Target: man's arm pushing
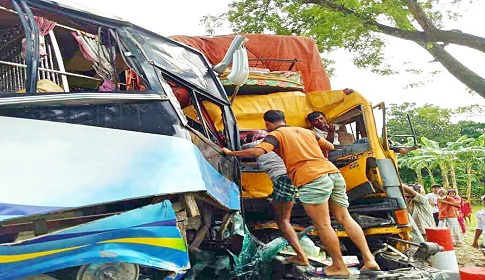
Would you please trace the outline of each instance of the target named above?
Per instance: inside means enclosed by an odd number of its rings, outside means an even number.
[[[417,192],[412,188],[407,185],[403,184],[402,187],[405,193],[409,195],[410,197],[414,198],[417,194]]]
[[[247,149],[243,150],[237,151],[232,151],[226,148],[222,148],[223,153],[227,156],[235,156],[243,158],[253,158],[258,157],[266,153],[266,152],[264,149],[256,147]]]

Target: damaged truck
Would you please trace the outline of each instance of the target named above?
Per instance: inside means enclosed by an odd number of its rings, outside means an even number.
[[[397,135],[391,136],[387,134],[384,102],[374,106],[361,93],[352,89],[332,90],[328,76],[314,40],[306,37],[256,34],[243,34],[248,40],[245,44],[249,61],[248,78],[241,86],[228,79],[228,71],[219,76],[231,102],[231,106],[237,121],[242,146],[263,138],[265,134],[263,115],[266,110],[276,109],[284,111],[288,125],[311,128],[306,115],[315,111],[322,112],[330,123],[334,124],[339,142],[334,144],[336,148],[328,154],[328,158],[337,166],[345,179],[350,203],[349,212],[363,229],[370,248],[382,269],[386,271],[414,267],[412,256],[428,258],[432,254],[439,251],[439,247],[424,241],[409,215],[398,172],[397,153],[405,153],[417,147],[413,128],[409,119],[409,135]],[[254,159],[241,159],[243,214],[251,233],[264,242],[268,242],[279,235],[275,217],[269,199],[272,189],[272,183],[268,175]],[[174,36],[170,37],[203,52],[210,62],[215,63],[222,59],[235,35],[219,36]],[[339,223],[331,222],[340,240],[344,254],[351,256],[360,254]],[[295,204],[292,215],[292,225],[298,232],[312,224],[301,205]],[[210,123],[214,123],[214,130],[222,131],[224,123],[216,107],[204,101]],[[188,118],[197,121],[197,115],[190,112],[194,109],[190,106],[184,109]],[[318,245],[318,234],[313,231],[308,234]],[[407,146],[395,146],[395,141],[413,143]],[[380,131],[377,127],[376,114],[382,121]],[[420,276],[414,275],[414,280]]]
[[[242,162],[222,155],[221,148],[240,149],[242,135],[246,139],[249,131],[262,129],[261,114],[267,109],[279,108],[287,112],[289,124],[305,126],[303,114],[316,109],[323,110],[329,119],[354,133],[355,144],[340,147],[329,155],[346,177],[354,216],[362,226],[383,267],[390,269],[407,269],[392,275],[410,276],[410,269],[417,269],[411,257],[405,254],[415,243],[423,259],[434,253],[409,239],[412,232],[395,168],[395,156],[386,141],[377,137],[371,104],[360,93],[350,90],[332,91],[315,82],[314,77],[325,80],[324,69],[308,80],[304,76],[318,68],[305,68],[306,58],[291,55],[295,68],[290,67],[278,77],[303,75],[303,83],[281,86],[287,81],[258,81],[237,71],[225,72],[231,57],[240,58],[234,64],[244,63],[243,43],[258,42],[256,37],[225,38],[213,48],[222,51],[213,58],[202,49],[175,38],[164,37],[115,17],[103,16],[48,0],[0,0],[0,160],[0,279],[75,279],[79,280],[106,279],[130,280],[145,279],[260,279],[272,277],[267,264],[285,242],[278,236],[268,199],[271,189],[268,177],[252,162]],[[295,213],[295,227],[303,235],[310,224],[301,213]],[[348,254],[355,253],[343,232],[336,223],[336,229]]]

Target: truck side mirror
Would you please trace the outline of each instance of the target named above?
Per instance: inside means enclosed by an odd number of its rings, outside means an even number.
[[[242,86],[248,78],[249,74],[249,67],[247,51],[245,47],[242,46],[234,52],[232,66],[231,71],[227,77],[228,80],[233,84],[238,87]]]
[[[224,71],[228,66],[232,60],[235,53],[235,52],[243,47],[243,45],[248,39],[240,35],[236,35],[230,45],[222,61],[213,67],[213,71],[219,74],[219,75],[223,73]],[[246,54],[246,59],[247,57],[247,52]]]

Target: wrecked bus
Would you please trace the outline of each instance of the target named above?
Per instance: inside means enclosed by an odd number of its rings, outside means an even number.
[[[191,269],[190,258],[199,252],[231,248],[231,254],[240,264],[245,261],[240,256],[245,230],[240,212],[240,174],[236,160],[221,155],[221,146],[237,149],[240,142],[235,119],[222,85],[202,53],[180,43],[156,34],[117,18],[102,16],[47,0],[1,0],[0,5],[1,31],[0,52],[0,157],[0,279],[180,279]],[[205,107],[206,102],[217,108],[225,123],[217,135],[208,121]],[[197,122],[187,119],[180,105],[185,103],[191,103],[199,117]]]
[[[208,61],[202,52],[119,19],[73,8],[47,0],[0,0],[1,33],[0,50],[0,157],[0,279],[116,279],[120,280],[155,279],[230,279],[236,277],[248,279],[262,279],[272,272],[261,263],[270,260],[284,242],[274,238],[276,231],[270,219],[261,214],[270,214],[264,195],[248,195],[248,191],[259,189],[266,178],[254,170],[254,165],[221,155],[220,147],[240,149],[240,136],[233,110],[237,111],[239,124],[245,129],[261,128],[260,124],[243,126],[242,115],[235,106],[245,96],[242,90],[232,106],[224,87],[212,66],[221,61]],[[380,228],[389,230],[391,235],[406,238],[398,234],[409,232],[408,225],[380,224]],[[377,199],[389,204],[385,199],[386,195],[376,195]],[[243,41],[233,40],[236,49]],[[241,175],[244,192],[240,195]],[[251,235],[248,226],[258,237]]]
[[[308,127],[307,114],[313,111],[322,111],[330,123],[335,124],[341,141],[334,151],[329,152],[329,158],[339,169],[345,178],[350,205],[349,210],[352,216],[362,227],[372,252],[382,252],[376,256],[381,268],[385,270],[406,267],[396,256],[396,251],[403,253],[410,248],[409,241],[422,242],[418,236],[413,235],[413,230],[402,190],[397,168],[397,160],[395,151],[401,151],[400,147],[391,147],[384,125],[383,132],[380,136],[374,115],[374,109],[385,109],[383,104],[374,107],[362,94],[352,89],[332,90],[315,42],[310,38],[291,36],[252,34],[243,34],[248,40],[245,45],[249,59],[249,77],[243,86],[234,86],[223,73],[220,78],[232,103],[232,108],[237,120],[242,144],[255,141],[265,128],[262,117],[264,112],[271,109],[278,109],[285,113],[287,124],[293,126]],[[272,184],[268,175],[260,169],[256,161],[252,159],[242,159],[242,193],[244,210],[246,221],[252,233],[265,242],[278,235],[277,226],[268,198],[272,191]],[[206,37],[171,36],[176,40],[202,51],[211,62],[219,61],[235,35]],[[347,255],[358,255],[358,250],[349,239],[340,224],[332,223]],[[297,231],[309,226],[310,221],[301,206],[295,205],[292,216],[292,223]],[[215,124],[217,130],[222,130],[223,122],[218,112],[211,110],[216,108],[210,104],[206,104],[208,114]],[[184,108],[187,115],[195,121],[197,115],[189,113],[192,107]]]

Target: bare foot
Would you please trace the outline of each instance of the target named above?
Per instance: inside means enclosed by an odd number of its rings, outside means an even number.
[[[298,256],[292,256],[284,259],[286,263],[292,263],[301,266],[308,266],[309,264],[309,263],[308,259],[303,259]]]
[[[350,272],[347,267],[337,267],[332,265],[324,268],[325,274],[328,276],[346,276],[350,275]]]
[[[361,271],[380,271],[380,268],[376,261],[369,261],[365,263],[360,270]]]

